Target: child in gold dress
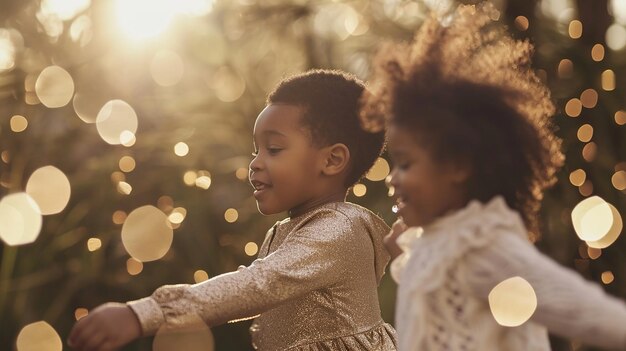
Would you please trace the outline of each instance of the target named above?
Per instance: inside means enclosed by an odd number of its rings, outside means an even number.
[[[365,174],[380,154],[384,139],[383,133],[369,133],[362,129],[358,117],[359,100],[364,90],[363,84],[355,78],[340,72],[316,70],[284,80],[269,96],[267,106],[258,116],[254,129],[255,152],[249,173],[259,211],[265,215],[288,211],[289,217],[277,223],[269,230],[261,247],[258,259],[250,265],[194,285],[173,285],[160,287],[149,297],[123,304],[109,303],[97,308],[75,324],[68,341],[71,346],[79,350],[105,349],[119,347],[142,335],[152,335],[160,328],[183,327],[200,318],[211,327],[233,320],[257,316],[251,328],[254,348],[262,350],[395,350],[395,330],[381,319],[377,288],[389,259],[382,241],[389,228],[380,218],[365,208],[345,201],[347,190]]]

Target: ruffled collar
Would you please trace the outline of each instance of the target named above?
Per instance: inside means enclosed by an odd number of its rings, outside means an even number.
[[[496,227],[501,227],[524,237],[527,232],[518,213],[507,206],[506,202],[502,196],[496,196],[486,203],[475,200],[471,201],[467,206],[441,217],[423,228],[410,228],[399,236],[397,243],[403,249],[404,253],[397,257],[391,265],[392,276],[396,282],[411,282],[417,286],[421,280],[428,280],[430,285],[438,285],[439,272],[447,270],[455,261],[469,250],[473,248],[483,247],[493,240]]]

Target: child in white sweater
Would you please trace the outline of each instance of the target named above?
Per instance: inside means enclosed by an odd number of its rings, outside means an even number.
[[[463,6],[442,22],[433,18],[424,23],[411,45],[387,47],[378,54],[371,86],[378,88],[365,98],[362,117],[369,127],[388,125],[388,149],[394,162],[390,183],[398,200],[397,209],[403,221],[396,224],[390,236],[400,233],[397,242],[403,252],[392,264],[392,274],[399,283],[396,318],[400,350],[476,350],[531,351],[550,350],[548,331],[589,344],[610,349],[626,349],[626,304],[605,294],[599,286],[586,281],[573,271],[560,266],[539,252],[531,243],[538,233],[537,214],[543,191],[555,181],[554,175],[563,162],[559,140],[553,135],[550,119],[554,112],[548,91],[529,67],[532,47],[528,42],[514,41],[490,19],[489,8]],[[490,294],[498,284],[510,278],[523,279],[533,288],[529,291],[514,290],[502,298],[514,309],[519,301],[536,299],[536,309],[516,326],[499,324],[490,305]],[[407,226],[419,228],[404,231]]]

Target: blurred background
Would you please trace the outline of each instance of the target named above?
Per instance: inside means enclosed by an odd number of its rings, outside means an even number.
[[[161,284],[196,283],[252,262],[268,228],[283,216],[263,216],[258,213],[246,175],[252,147],[251,129],[268,93],[281,78],[313,68],[338,68],[368,79],[372,55],[384,40],[408,41],[432,8],[454,6],[454,1],[373,0],[369,1],[201,0],[0,0],[0,335],[0,350],[62,350],[72,324],[102,302],[131,300],[148,295]],[[558,109],[555,119],[567,158],[556,185],[546,196],[543,206],[543,238],[538,244],[542,251],[622,299],[626,298],[626,240],[619,237],[626,206],[626,0],[495,0],[495,18],[507,25],[515,37],[527,38],[537,46],[533,64],[552,90]],[[384,184],[390,167],[384,155],[365,179],[351,190],[349,200],[368,207],[393,223],[391,192]],[[219,350],[251,350],[247,321],[217,327],[199,339]],[[387,274],[379,292],[384,319],[392,323],[396,287]],[[553,350],[593,350],[576,342],[553,337]],[[152,337],[129,344],[124,350],[152,350]],[[172,340],[154,344],[155,351]]]

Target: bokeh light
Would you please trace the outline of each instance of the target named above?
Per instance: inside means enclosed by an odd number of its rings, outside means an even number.
[[[253,256],[257,254],[258,250],[258,246],[256,243],[252,242],[249,242],[245,245],[244,250],[247,256]]]
[[[112,221],[115,225],[116,224],[120,225],[124,223],[127,217],[127,213],[121,210],[118,210],[114,212],[112,216]]]
[[[88,251],[92,252],[97,250],[100,249],[102,244],[100,239],[96,238],[89,238],[87,242],[87,245]]]
[[[136,134],[138,123],[138,118],[133,108],[127,103],[121,100],[111,100],[104,105],[97,114],[96,123],[98,132],[102,139],[108,143],[113,145],[117,145],[122,143],[121,139],[122,133],[129,131],[132,135]]]
[[[132,257],[141,262],[147,262],[157,260],[163,257],[169,250],[173,240],[173,231],[169,224],[167,217],[162,211],[155,207],[150,205],[146,205],[133,210],[124,221],[121,234],[123,244],[126,250]]]
[[[27,119],[23,116],[19,115],[14,115],[10,120],[10,127],[12,131],[17,133],[22,132],[28,127],[28,123]]]
[[[613,205],[607,202],[599,196],[594,196],[583,200],[571,211],[572,223],[576,232],[580,239],[586,241],[588,246],[596,248],[605,248],[612,244],[617,238],[621,232],[622,228],[622,222],[621,217]]]
[[[120,135],[120,142],[123,146],[128,147],[129,147],[133,146],[136,142],[136,137],[134,133],[127,130],[124,130]]]
[[[239,99],[244,93],[246,86],[244,79],[237,73],[224,66],[218,69],[214,74],[211,80],[212,86],[218,99],[224,102],[233,102]]]
[[[572,20],[569,25],[568,32],[571,38],[576,39],[580,38],[582,36],[583,28],[583,23],[578,20]]]
[[[123,156],[119,161],[119,167],[121,171],[127,173],[131,172],[135,169],[136,165],[135,159],[133,157],[129,156]]]
[[[184,70],[184,64],[180,56],[175,52],[168,50],[160,50],[155,55],[150,64],[150,69],[152,77],[157,84],[164,87],[167,87],[175,85],[179,83],[183,76]]]
[[[0,200],[0,237],[7,245],[12,246],[27,244],[34,242],[37,238],[40,232],[42,224],[42,214],[36,202],[31,196],[26,193],[16,193],[5,196]]]
[[[97,117],[99,111],[102,106],[102,102],[100,100],[89,95],[77,92],[72,100],[72,105],[77,116],[84,122],[90,124],[96,123]]]
[[[504,280],[493,288],[488,296],[489,306],[493,316],[498,324],[508,327],[515,327],[521,325],[531,318],[537,306],[537,298],[534,290],[530,283],[521,277],[517,276]]]
[[[587,247],[587,255],[588,255],[590,259],[595,260],[602,256],[602,249],[599,249],[591,247]]]
[[[74,313],[75,319],[78,320],[79,320],[84,317],[88,315],[88,310],[85,308],[77,308]]]
[[[619,24],[615,23],[608,28],[605,36],[605,40],[607,45],[611,50],[616,51],[622,50],[626,45],[626,28]]]
[[[47,166],[37,169],[30,177],[26,186],[26,191],[35,201],[38,205],[42,214],[47,215],[57,214],[64,210],[68,203],[71,195],[71,185],[66,175],[60,170],[53,166]]]
[[[154,37],[165,31],[176,14],[175,2],[166,0],[116,0],[115,6],[117,22],[124,33],[133,39],[145,39]]]
[[[225,220],[229,223],[233,223],[236,222],[239,216],[239,214],[237,210],[233,208],[230,208],[225,211],[224,216]]]
[[[75,17],[79,13],[88,9],[91,4],[91,0],[43,0],[41,3],[41,11],[44,13],[53,15],[57,16],[64,21],[69,20]]]
[[[371,169],[368,172],[366,176],[367,179],[373,181],[381,181],[385,179],[389,175],[390,171],[390,167],[387,161],[383,158],[379,158],[375,162]]]
[[[601,274],[601,278],[602,282],[606,285],[611,284],[614,280],[614,274],[610,271],[606,271]]]
[[[611,181],[612,185],[618,190],[626,190],[626,171],[621,170],[616,172],[612,175]]]
[[[15,65],[15,61],[16,49],[12,39],[11,38],[11,33],[8,29],[0,28],[0,72],[11,70]]]
[[[523,16],[517,16],[514,21],[515,27],[522,31],[524,31],[528,30],[529,26],[529,21],[527,17]]]
[[[137,275],[141,273],[143,269],[143,263],[131,257],[127,259],[126,263],[126,267],[128,274],[133,275]]]
[[[588,179],[584,181],[584,183],[580,186],[579,187],[579,192],[583,197],[587,197],[593,194],[593,186],[592,182]]]
[[[573,76],[574,69],[573,62],[569,59],[562,59],[559,63],[557,70],[558,76],[561,78],[569,78]]]
[[[206,271],[202,270],[196,270],[193,275],[194,281],[195,283],[199,283],[205,281],[209,279],[208,273]]]
[[[154,338],[152,348],[153,351],[169,351],[174,350],[197,351],[214,351],[214,341],[213,336],[209,328],[202,320],[199,316],[192,316],[186,323],[188,326],[184,328],[170,329],[163,327],[158,330]]]
[[[237,179],[244,181],[248,180],[248,168],[241,167],[236,170],[235,175]]]
[[[16,343],[17,351],[61,351],[63,347],[61,339],[53,327],[45,321],[40,321],[24,326],[18,334]]]
[[[565,106],[565,110],[566,114],[570,117],[577,117],[581,114],[582,110],[582,102],[577,98],[572,98],[567,102]]]
[[[592,139],[593,135],[593,127],[589,124],[585,124],[578,128],[577,135],[578,139],[582,142],[588,142]]]
[[[197,177],[195,181],[195,185],[200,188],[206,190],[209,188],[212,182],[211,180],[211,176],[209,172],[205,170],[202,170],[197,172]]]
[[[36,81],[35,87],[35,91],[39,100],[48,108],[55,108],[62,107],[68,104],[72,98],[74,93],[74,82],[70,74],[64,69],[58,66],[47,66],[40,74]]]
[[[603,72],[601,76],[601,81],[602,89],[606,91],[611,91],[615,90],[615,86],[616,82],[615,74],[613,70],[608,69],[608,70],[603,71]]]
[[[605,50],[603,45],[601,44],[595,44],[592,49],[591,52],[591,56],[594,61],[599,62],[603,60],[605,55]]]
[[[572,185],[576,186],[580,186],[585,182],[586,178],[586,173],[585,171],[581,169],[577,169],[577,170],[571,172],[569,178],[570,181]]]
[[[594,161],[597,154],[597,144],[594,142],[589,142],[583,147],[582,154],[584,160],[588,162],[592,162]]]
[[[591,89],[587,89],[581,93],[580,99],[583,106],[587,108],[591,108],[595,107],[598,101],[598,94],[596,90],[589,88]]]
[[[363,184],[359,183],[353,186],[352,190],[355,196],[360,197],[364,196],[365,195],[367,191],[367,187]]]
[[[120,181],[117,185],[117,190],[120,194],[125,195],[130,195],[132,191],[132,186],[128,183],[124,181]]]
[[[194,186],[198,177],[195,171],[188,171],[184,173],[183,177],[183,181],[186,185],[190,186]]]
[[[187,210],[182,207],[178,207],[173,209],[171,213],[169,214],[168,219],[172,224],[179,224],[183,222],[187,214]]]
[[[616,124],[621,125],[625,125],[626,123],[626,111],[620,110],[615,113],[614,117]]]
[[[186,156],[189,152],[189,148],[187,144],[183,142],[178,142],[174,147],[174,151],[176,155],[181,157]]]

